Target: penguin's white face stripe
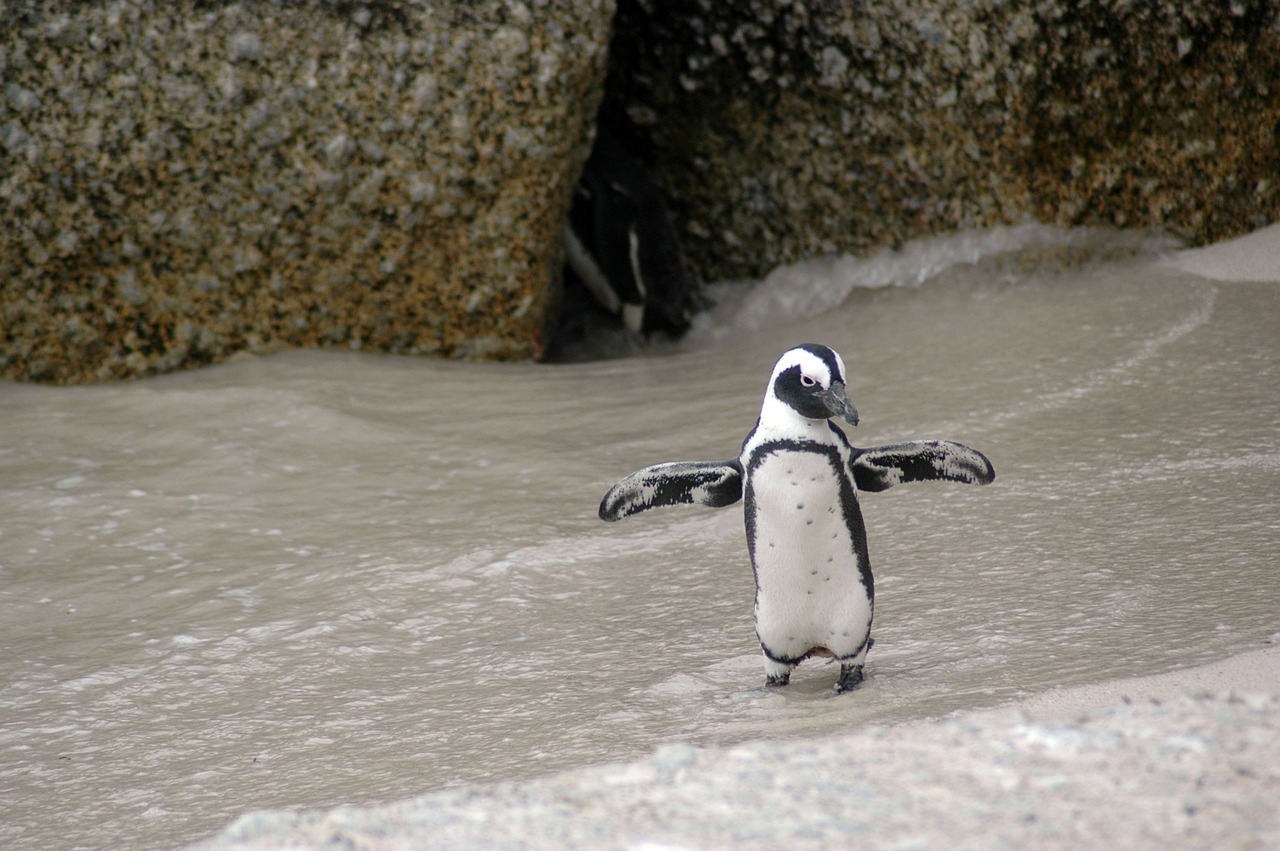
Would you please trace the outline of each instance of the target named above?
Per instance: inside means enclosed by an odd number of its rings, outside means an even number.
[[[843,361],[843,360],[839,353],[833,350],[830,350],[836,362],[839,380],[847,384],[847,375]]]
[[[783,372],[793,367],[800,367],[802,375],[810,378],[820,384],[824,389],[829,388],[832,382],[837,380],[843,383],[847,383],[845,367],[843,360],[839,353],[827,347],[813,344],[807,344],[786,351],[776,364],[771,379],[771,383]]]
[[[797,348],[789,351],[778,361],[771,376],[769,393],[773,394],[773,387],[779,375],[787,370],[798,366],[801,371],[801,381],[806,386],[811,386],[815,383],[826,389],[830,387],[833,377],[828,366],[823,360],[807,350]],[[843,365],[837,360],[841,373],[837,378],[843,381]]]

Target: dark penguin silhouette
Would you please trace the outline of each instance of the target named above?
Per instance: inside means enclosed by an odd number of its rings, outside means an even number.
[[[647,335],[659,330],[677,338],[687,332],[697,301],[694,285],[683,264],[674,228],[660,192],[615,136],[601,129],[575,190],[569,221],[564,230],[568,266],[601,307],[618,317],[632,333]]]
[[[746,536],[755,578],[755,626],[763,653],[767,686],[786,686],[793,668],[812,656],[833,656],[841,665],[837,691],[846,692],[862,682],[874,607],[874,587],[857,490],[878,492],[903,482],[942,480],[988,485],[994,478],[993,466],[981,452],[951,441],[916,441],[865,449],[852,446],[831,418],[839,416],[856,427],[859,415],[847,394],[844,362],[834,350],[812,343],[787,350],[773,368],[758,420],[736,459],[722,462],[670,462],[648,467],[624,477],[607,492],[598,510],[602,520],[612,521],[658,506],[694,503],[720,508],[744,499]]]

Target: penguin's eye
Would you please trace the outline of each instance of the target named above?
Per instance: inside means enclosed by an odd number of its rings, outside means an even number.
[[[807,375],[802,374],[800,378],[801,384],[806,387],[812,387],[817,384],[816,380]]]

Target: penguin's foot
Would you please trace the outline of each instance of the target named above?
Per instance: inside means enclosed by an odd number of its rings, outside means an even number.
[[[851,691],[860,685],[864,681],[863,664],[855,664],[857,665],[842,666],[840,676],[836,688],[837,694],[841,694]]]
[[[782,687],[788,685],[792,671],[798,663],[797,661],[780,661],[769,654],[768,650],[764,650],[764,671],[766,675],[765,688]]]

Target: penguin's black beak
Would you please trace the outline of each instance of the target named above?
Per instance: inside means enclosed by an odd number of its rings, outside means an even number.
[[[821,394],[821,399],[833,416],[838,416],[844,419],[851,425],[857,427],[859,420],[858,412],[848,396],[845,384],[840,381],[833,381],[830,387]]]

